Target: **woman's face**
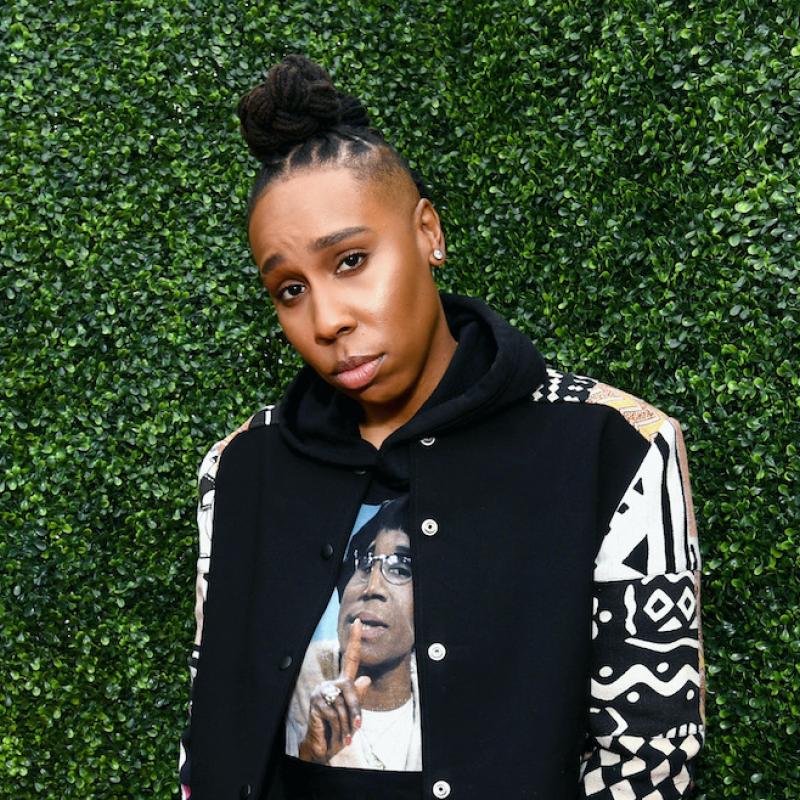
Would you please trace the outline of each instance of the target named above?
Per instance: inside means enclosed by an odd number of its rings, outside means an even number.
[[[413,601],[413,586],[411,581],[400,585],[389,583],[383,575],[380,563],[375,562],[367,575],[357,569],[346,586],[342,595],[338,620],[338,635],[340,646],[344,651],[354,620],[360,619],[362,624],[361,663],[368,667],[399,661],[411,654],[414,644]],[[410,544],[408,535],[400,529],[383,529],[367,549],[376,556],[393,554],[410,555]]]
[[[430,270],[433,249],[445,247],[437,213],[428,200],[420,199],[411,179],[358,179],[347,166],[304,169],[269,186],[253,207],[248,231],[252,252],[288,340],[323,379],[360,403],[368,419],[416,410],[435,387],[444,372],[454,347]]]

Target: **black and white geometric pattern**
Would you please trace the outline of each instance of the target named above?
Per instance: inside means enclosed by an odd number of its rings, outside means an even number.
[[[677,800],[686,797],[691,785],[691,772],[688,766],[703,744],[700,736],[690,734],[679,737],[656,737],[649,739],[634,736],[602,737],[597,739],[598,747],[584,764],[582,772],[582,796],[596,800]]]
[[[594,572],[591,695],[587,748],[581,767],[581,797],[597,800],[669,800],[686,797],[691,787],[693,760],[704,740],[703,699],[704,682],[699,620],[700,552],[692,514],[687,467],[677,424],[657,409],[632,396],[587,377],[547,369],[548,379],[531,395],[535,402],[589,402],[613,407],[650,443],[638,470],[620,499],[598,551]]]
[[[591,685],[590,736],[595,743],[583,766],[582,796],[599,800],[652,800],[685,797],[691,786],[692,760],[704,742],[702,661],[699,622],[700,549],[689,509],[688,482],[674,423],[666,417],[650,437],[650,445],[634,477],[621,498],[597,554],[594,577],[593,656]]]
[[[547,381],[537,388],[533,393],[531,399],[535,401],[556,402],[560,401],[569,402],[585,402],[589,396],[589,392],[597,382],[593,379],[573,373],[563,373],[558,370],[547,368]]]
[[[655,435],[645,456],[616,509],[598,555],[595,573],[596,580],[603,581],[642,577],[651,574],[672,573],[699,569],[700,559],[698,541],[690,530],[682,471],[680,467],[675,428],[666,418]]]
[[[686,732],[698,733],[701,722],[698,704],[700,685],[698,654],[699,649],[695,573],[687,571],[678,575],[652,575],[644,579],[596,584],[593,628],[592,701],[592,731],[597,736],[618,736],[631,732],[644,736],[677,735],[678,723]]]

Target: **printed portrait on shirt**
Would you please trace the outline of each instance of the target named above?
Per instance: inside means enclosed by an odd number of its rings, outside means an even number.
[[[343,560],[334,593],[312,637],[293,693],[286,724],[286,754],[329,766],[401,771],[422,769],[419,703],[414,645],[413,566],[407,519],[407,495],[376,505],[362,505]]]

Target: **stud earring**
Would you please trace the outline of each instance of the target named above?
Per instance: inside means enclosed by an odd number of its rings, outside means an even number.
[[[444,258],[444,253],[438,248],[433,251],[433,255],[435,259],[440,260]]]

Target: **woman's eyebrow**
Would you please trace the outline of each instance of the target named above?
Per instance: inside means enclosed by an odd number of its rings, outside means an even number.
[[[349,237],[360,233],[371,232],[370,228],[363,226],[352,226],[320,237],[312,241],[309,246],[310,250],[316,252],[325,249],[338,243]]]
[[[313,252],[318,252],[339,243],[344,240],[357,234],[364,233],[371,233],[372,231],[369,227],[363,226],[351,226],[322,236],[311,241],[308,246],[308,249]],[[262,275],[265,274],[285,260],[284,256],[280,254],[273,254],[266,259],[262,265],[260,271]]]

